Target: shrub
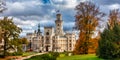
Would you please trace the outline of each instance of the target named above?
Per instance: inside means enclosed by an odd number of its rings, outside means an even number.
[[[0,55],[0,58],[4,58],[4,55]]]
[[[48,54],[44,54],[42,55],[34,56],[28,59],[25,60],[56,60],[56,57],[53,56]]]
[[[50,52],[51,56],[53,56],[57,58],[57,56],[58,58],[60,54],[57,52]]]

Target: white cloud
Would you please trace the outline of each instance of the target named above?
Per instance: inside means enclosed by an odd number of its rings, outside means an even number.
[[[82,1],[74,0],[51,0],[53,1],[53,5],[54,5],[54,3],[56,7],[61,9],[62,8],[63,9],[72,8],[72,9],[80,2]],[[56,2],[58,4],[55,4]]]
[[[45,25],[46,26],[52,25],[52,27],[55,23],[54,21],[56,20],[55,13],[56,15],[56,10],[60,9],[63,17],[64,23],[64,27],[68,27],[66,29],[70,30],[74,25],[74,23],[75,17],[74,19],[75,13],[75,9],[74,11],[75,6],[79,4],[80,2],[91,1],[92,1],[96,4],[101,3],[97,0],[96,1],[96,2],[93,1],[95,0],[52,0],[50,1],[54,3],[50,4],[46,4],[48,5],[42,3],[41,0],[14,0],[14,2],[11,2],[7,1],[7,6],[8,10],[5,11],[3,15],[2,13],[2,16],[13,16],[14,18],[14,20],[13,20],[17,26],[22,27],[20,28],[24,28],[23,29],[22,35],[25,35],[25,33],[30,32],[31,32],[36,29],[37,29],[37,24],[40,23],[41,25],[41,29],[43,33],[43,29]],[[102,8],[101,9],[105,12],[109,11],[109,9],[115,9],[120,7],[120,5],[116,3],[117,4],[107,5],[102,5]],[[70,25],[72,26],[69,26]]]
[[[57,2],[63,2],[65,0],[52,0],[50,1]]]
[[[16,23],[14,24],[23,25],[35,26],[37,21],[32,21],[34,20],[30,21],[32,20],[25,20],[25,21],[18,18],[14,17],[13,21]]]
[[[6,15],[8,16],[15,15],[13,16],[19,15],[23,15],[21,14],[25,15],[25,11],[27,15],[29,11],[33,11],[31,12],[30,13],[34,12],[35,9],[37,12],[37,7],[39,9],[41,8],[37,6],[41,6],[42,4],[43,3],[38,0],[33,0],[31,1],[26,1],[18,2],[20,1],[12,2],[6,2],[7,10],[1,15],[6,16]]]
[[[115,9],[119,9],[120,8],[120,4],[111,4],[113,5],[109,5],[108,7],[110,10]]]
[[[26,36],[26,33],[31,33],[35,31],[33,30],[23,30],[21,34],[19,35],[22,36]]]

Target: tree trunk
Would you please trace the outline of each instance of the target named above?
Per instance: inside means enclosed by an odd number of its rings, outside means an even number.
[[[6,55],[6,51],[7,41],[6,42],[7,38],[5,36],[4,38],[4,48],[3,57],[7,56]]]

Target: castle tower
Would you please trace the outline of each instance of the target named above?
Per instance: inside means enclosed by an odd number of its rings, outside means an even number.
[[[58,35],[64,36],[62,35],[64,35],[63,28],[63,22],[62,17],[60,13],[58,13],[56,14],[56,18],[55,25],[56,23],[55,34]]]
[[[40,24],[38,24],[38,29],[37,34],[40,35],[41,33],[40,28]]]

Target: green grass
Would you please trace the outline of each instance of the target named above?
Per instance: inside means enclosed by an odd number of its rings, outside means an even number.
[[[23,57],[31,55],[36,54],[36,52],[24,52],[22,55]]]
[[[32,58],[24,59],[27,60],[55,60],[57,59],[49,54],[42,54],[44,55],[39,55],[31,57]]]
[[[88,54],[86,55],[79,55],[67,56],[57,58],[57,60],[104,60],[102,59],[101,59],[96,56],[94,55],[96,54]],[[63,56],[63,55],[62,54],[62,56]]]
[[[60,54],[59,57],[65,57],[65,54]]]

